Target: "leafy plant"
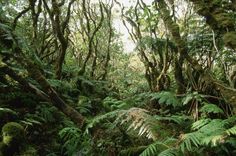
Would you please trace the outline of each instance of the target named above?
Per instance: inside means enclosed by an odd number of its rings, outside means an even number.
[[[203,101],[204,106],[200,109],[200,112],[207,113],[207,114],[211,113],[218,114],[223,114],[224,113],[223,110],[216,105],[215,104],[211,104],[204,102]]]
[[[127,107],[127,103],[123,102],[125,101],[115,99],[115,98],[110,97],[106,97],[103,101],[103,105],[107,110],[111,110],[112,112],[112,110],[121,109],[125,107]]]
[[[78,148],[80,144],[81,140],[81,130],[75,127],[66,127],[59,131],[59,136],[61,139],[63,143],[63,144],[62,148],[65,149],[65,154],[69,156],[76,154],[78,152]]]
[[[180,106],[181,104],[179,100],[173,93],[165,91],[163,91],[161,92],[152,94],[152,100],[156,99],[160,99],[157,101],[161,104],[164,104],[175,107]]]

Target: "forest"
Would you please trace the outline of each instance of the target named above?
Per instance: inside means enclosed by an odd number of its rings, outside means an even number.
[[[236,150],[236,0],[0,0],[0,156],[236,156]]]

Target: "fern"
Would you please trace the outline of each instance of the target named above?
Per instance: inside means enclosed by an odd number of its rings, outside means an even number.
[[[203,101],[204,105],[200,110],[200,112],[209,113],[207,114],[211,113],[218,114],[223,114],[224,113],[223,110],[216,105],[214,104],[210,104],[208,103],[204,102]]]
[[[228,136],[232,135],[236,135],[236,125],[230,128],[225,131],[227,135],[230,135]]]
[[[182,103],[183,105],[187,105],[190,101],[195,100],[201,102],[202,102],[202,100],[204,96],[200,94],[197,92],[192,92],[194,93],[189,93],[182,99]]]
[[[180,156],[180,155],[177,149],[173,148],[168,148],[170,149],[165,150],[158,154],[158,156]]]
[[[161,142],[154,142],[154,143],[149,145],[140,155],[141,156],[154,156],[161,152],[162,151],[166,150],[167,148],[168,150],[168,146],[164,144]]]
[[[41,117],[47,122],[55,122],[56,120],[54,116],[54,112],[58,111],[57,110],[55,107],[51,106],[43,105],[41,105],[37,107],[38,113],[37,111],[37,115]]]
[[[195,130],[199,129],[210,122],[212,120],[210,119],[203,119],[199,120],[193,123],[192,125],[192,129]]]
[[[127,131],[131,130],[135,130],[138,131],[138,135],[140,136],[144,135],[148,138],[151,139],[156,140],[158,135],[157,132],[159,128],[160,124],[155,118],[147,114],[148,111],[144,109],[134,107],[128,110],[123,110],[119,111],[118,118],[116,119],[116,123],[124,124],[125,123],[129,123],[129,127],[128,127]]]
[[[77,111],[78,109],[80,113],[90,113],[90,111],[92,107],[92,102],[90,98],[86,96],[79,96],[79,98],[78,105],[76,107]]]
[[[171,147],[176,143],[177,139],[171,138],[167,138],[166,140],[162,141],[157,141],[151,144],[142,152],[140,156],[154,156],[158,155],[159,156],[159,155],[164,156],[173,156],[173,154],[177,152],[177,149]]]
[[[17,116],[19,114],[17,112],[11,109],[7,108],[0,108],[0,115],[6,113],[8,113],[12,115]]]
[[[180,106],[180,102],[173,93],[165,91],[163,91],[159,93],[152,94],[153,98],[152,96],[152,100],[156,99],[160,99],[157,101],[161,104],[164,104],[169,105],[175,107]]]
[[[63,128],[59,133],[59,136],[62,140],[63,142],[63,146],[61,147],[66,150],[65,154],[70,156],[74,154],[78,151],[78,148],[80,144],[81,138],[81,130],[77,128],[73,127],[65,127],[67,128]]]
[[[220,134],[215,134],[208,136],[204,137],[202,141],[203,146],[204,145],[208,145],[215,146],[219,144],[220,143],[226,142],[224,141],[225,135],[224,137],[223,133]]]
[[[118,100],[114,98],[110,97],[106,97],[103,101],[103,105],[106,109],[110,110],[114,110],[123,108],[127,106],[127,103],[123,102],[125,101]]]
[[[87,124],[85,132],[88,134],[89,133],[89,129],[93,128],[96,124],[100,123],[106,119],[110,119],[116,117],[120,111],[121,110],[116,110],[105,114],[94,117],[92,120],[88,121],[88,124]]]
[[[185,152],[186,150],[189,151],[193,151],[193,148],[199,147],[201,142],[199,141],[203,138],[203,134],[197,132],[193,132],[193,133],[182,134],[181,137],[182,143],[180,144],[180,148],[182,152]]]
[[[188,116],[182,115],[178,115],[164,116],[156,116],[158,115],[154,116],[155,119],[156,117],[156,119],[161,121],[165,121],[165,120],[174,122],[178,124],[181,124],[185,122],[185,120],[190,120],[190,117]]]

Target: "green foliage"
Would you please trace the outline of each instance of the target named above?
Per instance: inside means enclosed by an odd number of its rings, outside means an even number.
[[[126,107],[127,107],[127,103],[123,102],[125,101],[114,99],[116,98],[110,97],[106,97],[103,101],[103,105],[107,110],[111,110],[112,111],[118,109],[122,109]]]
[[[199,92],[195,92],[191,93],[188,93],[182,100],[183,105],[185,105],[189,104],[190,101],[195,100],[199,102],[202,102],[204,96],[203,95],[198,93]]]
[[[234,135],[235,137],[236,133],[236,126],[232,126],[234,127],[228,129],[224,132],[226,132],[226,134],[230,136],[230,135]]]
[[[93,126],[97,126],[95,125],[102,122],[102,121],[111,119],[115,117],[119,114],[120,110],[114,110],[116,111],[112,111],[102,115],[99,115],[93,118],[89,121],[88,122],[87,126],[86,127],[86,131],[87,135],[89,133],[89,129],[95,127]]]
[[[3,118],[6,114],[10,114],[10,116],[18,116],[18,113],[15,111],[11,109],[7,108],[1,108],[0,106],[0,118],[2,118],[3,120]]]
[[[78,104],[76,108],[78,110],[80,111],[78,112],[85,113],[91,113],[90,110],[92,107],[92,102],[90,98],[86,96],[79,96]]]
[[[173,93],[164,91],[163,92],[159,92],[159,93],[152,94],[153,98],[152,96],[152,100],[155,99],[160,99],[157,101],[161,104],[166,104],[168,107],[168,105],[171,106],[176,107],[180,106],[181,102],[180,104],[179,98],[178,100],[177,98]]]
[[[36,108],[37,110],[36,114],[42,119],[44,119],[41,121],[50,122],[56,122],[55,116],[54,115],[57,110],[54,106],[50,106],[44,105],[41,103],[41,105]]]
[[[77,153],[79,149],[77,148],[80,146],[81,140],[81,130],[75,127],[67,127],[60,130],[59,135],[60,139],[63,141],[63,145],[62,148],[65,149],[65,154],[69,156],[73,155]]]
[[[214,104],[210,104],[205,102],[203,103],[204,105],[200,110],[200,112],[207,113],[207,114],[211,113],[218,114],[223,114],[224,113],[223,110],[216,105]]]
[[[122,125],[123,124],[128,123],[129,125],[126,131],[133,130],[137,131],[139,136],[141,136],[143,135],[150,139],[156,140],[158,135],[158,128],[159,130],[161,126],[160,124],[153,116],[149,115],[147,110],[138,108],[131,108],[127,110],[120,110],[117,118],[115,122],[118,124],[118,123]]]
[[[156,156],[154,155],[163,156],[173,156],[177,155],[178,150],[174,148],[171,148],[172,144],[173,146],[177,140],[173,138],[168,138],[165,140],[161,141],[157,141],[149,145],[148,146],[140,155],[141,156]]]

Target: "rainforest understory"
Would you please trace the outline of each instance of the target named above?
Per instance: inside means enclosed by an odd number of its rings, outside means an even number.
[[[0,0],[0,152],[0,156],[232,156],[236,155],[236,4],[236,0],[134,0],[128,1],[122,0]]]

